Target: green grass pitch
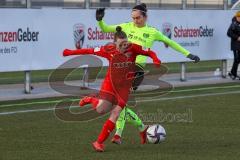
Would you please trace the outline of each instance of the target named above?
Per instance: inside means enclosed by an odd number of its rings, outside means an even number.
[[[52,110],[45,110],[34,112],[27,112],[30,110],[36,110],[54,107],[54,102],[60,98],[52,99],[32,100],[1,102],[0,107],[0,159],[3,160],[120,160],[124,159],[135,160],[149,159],[178,160],[236,160],[240,158],[240,84],[231,84],[215,85],[186,88],[176,88],[170,93],[161,97],[157,101],[143,102],[139,102],[137,107],[133,109],[149,124],[159,123],[165,127],[167,134],[167,140],[160,144],[152,144],[140,145],[140,141],[137,130],[134,126],[127,124],[123,134],[123,144],[119,146],[110,143],[111,137],[106,141],[106,151],[103,153],[98,153],[92,150],[91,144],[96,138],[103,124],[107,117],[88,122],[67,122],[61,121],[57,118]],[[47,103],[38,104],[39,101]],[[17,113],[20,111],[27,111],[23,113]],[[8,112],[10,114],[3,114]]]

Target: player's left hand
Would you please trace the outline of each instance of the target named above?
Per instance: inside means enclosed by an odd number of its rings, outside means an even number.
[[[161,64],[161,62],[158,58],[158,60],[154,60],[153,62],[157,68],[159,68]]]
[[[200,58],[196,55],[190,54],[186,57],[192,60],[194,60],[194,63],[196,63],[200,61]]]
[[[101,21],[103,18],[105,14],[104,10],[105,12],[105,8],[98,8],[96,11],[96,19],[97,21]]]

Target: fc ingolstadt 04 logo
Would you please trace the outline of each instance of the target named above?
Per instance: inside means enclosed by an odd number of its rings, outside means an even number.
[[[84,30],[85,32],[85,26],[83,24],[77,23],[79,24],[75,24],[73,27],[73,33],[75,46],[77,49],[81,49],[83,46],[85,34]]]

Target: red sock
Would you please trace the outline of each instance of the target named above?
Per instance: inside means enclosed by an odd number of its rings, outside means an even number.
[[[108,119],[104,124],[101,132],[98,137],[97,142],[98,140],[98,143],[102,144],[108,137],[112,131],[113,131],[115,127],[115,123],[114,123],[110,120]]]
[[[116,139],[120,139],[122,137],[117,134],[115,134],[114,137]]]

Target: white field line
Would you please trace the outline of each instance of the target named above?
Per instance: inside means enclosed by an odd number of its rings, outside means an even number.
[[[213,93],[201,94],[185,96],[180,96],[164,98],[153,99],[141,100],[140,100],[136,102],[140,102],[157,101],[174,100],[179,99],[196,98],[201,97],[216,96],[220,95],[235,94],[239,94],[240,92],[240,91],[229,91],[229,92]],[[46,109],[39,109],[25,110],[21,110],[9,112],[0,112],[0,116],[5,115],[11,115],[21,113],[26,113],[39,112],[48,111],[52,111],[56,108],[48,108]],[[75,107],[77,107],[76,105]]]
[[[214,87],[205,87],[201,88],[189,89],[185,89],[173,91],[169,91],[169,93],[187,92],[196,91],[212,90],[217,89],[223,89],[236,88],[240,88],[240,85],[233,85],[231,86]],[[0,108],[2,108],[14,106],[22,106],[27,105],[42,104],[57,103],[61,101],[62,100],[54,100],[52,101],[35,102],[21,103],[16,104],[12,104],[0,105]],[[72,101],[75,101],[80,99],[72,99]]]

